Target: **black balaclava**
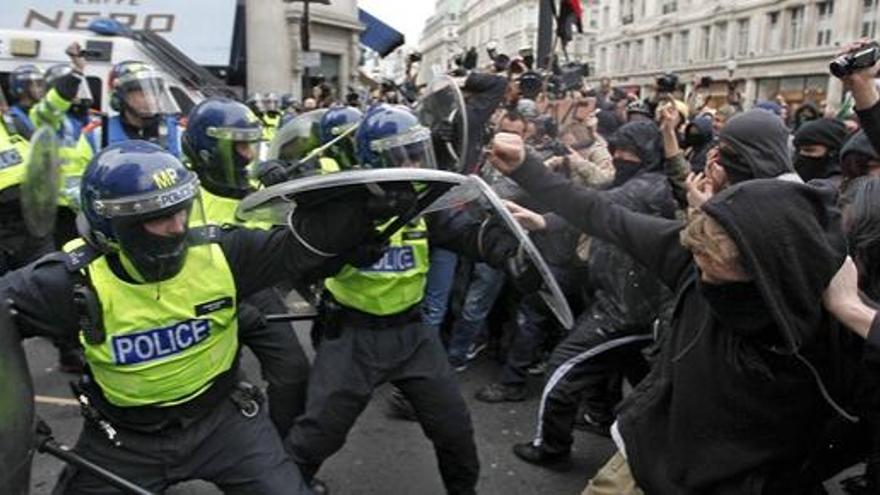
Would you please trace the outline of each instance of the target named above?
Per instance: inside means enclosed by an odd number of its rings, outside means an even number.
[[[828,153],[822,157],[808,157],[795,153],[794,164],[795,169],[804,181],[828,177],[839,173],[839,167],[838,156],[847,135],[846,127],[838,120],[824,118],[806,122],[802,124],[794,136],[794,145],[796,149],[806,145],[822,145],[828,148]]]

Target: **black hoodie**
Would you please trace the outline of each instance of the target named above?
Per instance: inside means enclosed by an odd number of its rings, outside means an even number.
[[[660,354],[650,373],[620,407],[618,423],[635,481],[646,493],[663,495],[797,493],[796,473],[815,440],[812,434],[828,411],[812,368],[823,369],[824,347],[820,344],[828,332],[820,295],[846,255],[832,191],[781,180],[751,180],[723,191],[704,206],[706,211],[727,228],[740,249],[772,316],[772,324],[763,331],[772,338],[748,340],[714,317],[698,283],[698,272],[689,252],[678,241],[683,222],[634,213],[609,202],[602,195],[548,174],[543,166],[531,157],[511,176],[539,200],[589,234],[619,245],[656,275],[677,295],[670,329],[660,337]]]
[[[719,134],[719,140],[731,148],[744,162],[745,170],[731,170],[732,164],[726,163],[722,160],[721,164],[727,171],[732,184],[746,179],[775,177],[790,173],[795,176],[791,160],[791,154],[788,146],[789,132],[779,117],[765,110],[754,109],[732,117]],[[741,180],[734,180],[739,176]]]

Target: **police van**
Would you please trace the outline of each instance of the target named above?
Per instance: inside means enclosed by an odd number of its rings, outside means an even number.
[[[236,96],[234,91],[208,71],[197,64],[160,35],[149,31],[133,31],[121,23],[108,19],[97,19],[90,24],[87,31],[43,31],[27,29],[0,29],[0,84],[9,101],[8,77],[11,72],[21,65],[32,64],[44,70],[57,63],[70,63],[65,51],[71,43],[78,42],[82,48],[87,62],[85,73],[94,100],[93,109],[105,113],[110,113],[108,76],[114,64],[132,60],[146,62],[162,74],[175,101],[182,114],[186,115],[193,106],[206,96],[215,95]]]

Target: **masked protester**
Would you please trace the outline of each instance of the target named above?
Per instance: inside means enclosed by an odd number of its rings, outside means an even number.
[[[569,454],[572,442],[572,430],[581,400],[585,405],[584,420],[592,431],[607,435],[614,418],[614,409],[621,398],[619,377],[626,376],[634,386],[646,375],[648,366],[641,354],[642,349],[653,341],[653,325],[672,296],[658,279],[618,246],[599,238],[592,238],[587,262],[588,286],[594,294],[592,302],[578,319],[575,327],[550,356],[546,383],[541,398],[538,429],[533,441],[514,445],[514,454],[527,462],[556,469],[570,466]],[[662,171],[663,154],[660,133],[653,121],[630,122],[620,128],[611,140],[617,172],[612,186],[601,193],[608,201],[630,210],[665,218],[673,218],[676,208],[668,182]]]
[[[654,218],[613,204],[598,192],[577,186],[551,173],[516,142],[506,138],[493,143],[493,164],[542,202],[587,233],[623,248],[678,295],[668,330],[660,334],[659,354],[649,374],[620,406],[611,432],[619,451],[596,475],[584,493],[636,493],[634,486],[650,494],[715,493],[751,493],[759,486],[762,493],[809,493],[816,487],[800,469],[815,447],[815,437],[807,434],[832,411],[853,418],[834,401],[824,382],[831,314],[861,328],[875,316],[874,312],[854,318],[841,311],[845,297],[835,292],[823,299],[823,295],[844,261],[846,252],[833,191],[784,180],[750,180],[731,186],[704,203],[688,222]]]
[[[880,175],[880,157],[871,143],[868,136],[864,130],[859,130],[843,147],[840,154],[841,158],[840,160],[843,179],[841,185],[841,189],[845,191],[852,180],[864,175]]]
[[[840,151],[847,137],[846,127],[838,120],[824,118],[812,120],[803,123],[794,135],[795,154],[793,160],[794,167],[800,177],[806,182],[816,179],[830,179],[836,186],[840,181],[840,166],[839,161]]]

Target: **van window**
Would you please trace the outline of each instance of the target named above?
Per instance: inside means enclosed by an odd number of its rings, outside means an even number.
[[[91,108],[100,112],[102,108],[102,93],[103,85],[102,81],[99,77],[93,76],[86,76],[90,91],[94,100]]]
[[[171,85],[169,89],[179,108],[183,116],[188,116],[195,104],[186,92],[180,87]]]

